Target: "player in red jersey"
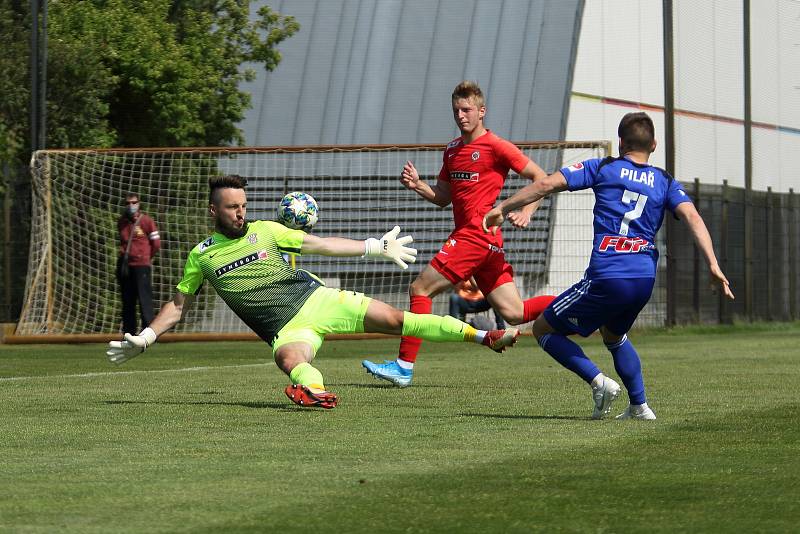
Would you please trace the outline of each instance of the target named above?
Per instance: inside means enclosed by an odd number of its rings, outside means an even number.
[[[453,117],[462,135],[449,143],[444,151],[442,167],[435,186],[422,181],[412,162],[407,162],[403,168],[400,180],[402,185],[432,203],[442,207],[452,203],[455,227],[437,254],[412,283],[409,289],[411,313],[431,313],[432,298],[462,281],[473,277],[491,305],[509,324],[517,325],[534,320],[551,301],[553,296],[534,297],[523,302],[513,280],[513,270],[504,257],[502,234],[488,235],[482,231],[482,215],[494,205],[510,169],[531,180],[547,177],[546,173],[510,142],[499,137],[485,127],[483,122],[486,111],[484,95],[475,82],[463,81],[454,89],[452,96]],[[401,387],[410,385],[413,374],[413,368],[421,343],[421,339],[403,336],[397,360],[379,364],[364,359],[362,364],[370,374]],[[525,228],[539,203],[534,203],[507,217],[516,228]]]

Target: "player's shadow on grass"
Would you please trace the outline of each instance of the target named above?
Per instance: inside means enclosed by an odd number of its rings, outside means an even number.
[[[460,416],[471,417],[496,418],[499,419],[510,419],[523,420],[527,419],[532,420],[589,420],[585,417],[573,416],[547,415],[518,415],[496,414],[468,413],[461,413]]]
[[[273,409],[289,409],[292,405],[288,403],[266,402],[239,402],[185,401],[141,401],[119,400],[107,400],[102,403],[109,405],[125,405],[130,404],[134,405],[138,404],[145,405],[183,405],[187,406],[194,405],[207,405],[211,406],[215,405],[224,406],[238,406],[247,408],[262,409],[268,408]]]

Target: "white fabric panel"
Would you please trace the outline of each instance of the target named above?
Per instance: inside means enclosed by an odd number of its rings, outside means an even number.
[[[757,121],[775,124],[779,123],[780,111],[779,100],[780,84],[774,82],[779,79],[780,69],[780,34],[776,30],[779,24],[777,6],[778,2],[766,0],[763,4],[769,4],[769,9],[761,9],[759,16],[751,17],[751,27],[752,35],[757,36],[754,40],[751,36],[751,87],[753,96],[751,105],[751,109],[753,121]]]
[[[800,134],[780,133],[779,131],[760,128],[754,128],[752,137],[753,147],[753,170],[752,185],[754,190],[766,190],[769,185],[777,192],[787,192],[791,187],[795,193],[800,192],[800,178],[796,171],[797,158],[800,153]]]
[[[686,183],[698,177],[702,183],[721,184],[723,180],[728,180],[729,186],[744,187],[744,130],[742,125],[678,115],[675,120],[675,141],[676,145],[675,168],[676,177]]]
[[[743,97],[743,19],[741,3],[727,0],[710,0],[702,2],[691,0],[676,0],[673,5],[675,84],[675,108],[743,119],[744,102]]]
[[[626,0],[587,0],[584,9],[572,91],[610,97],[662,106],[664,101],[663,74],[663,43],[661,0],[644,0],[633,2]]]
[[[800,128],[800,3],[789,0],[763,0],[758,3],[757,12],[751,13],[751,57],[752,83],[752,116],[754,121],[775,124],[785,127]]]

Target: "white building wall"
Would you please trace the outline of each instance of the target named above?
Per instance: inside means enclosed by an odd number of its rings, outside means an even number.
[[[743,23],[742,2],[726,0],[675,0],[673,17],[674,27],[676,178],[687,182],[697,178],[706,183],[721,183],[724,179],[734,186],[744,187],[744,114]],[[567,139],[616,138],[616,124],[625,113],[641,109],[651,114],[656,122],[657,137],[663,137],[663,45],[662,0],[586,0],[584,10],[567,127]],[[800,190],[800,177],[794,169],[793,155],[800,153],[800,3],[792,0],[752,0],[751,5],[751,60],[753,143],[753,189],[764,190],[770,185],[775,191]],[[660,146],[650,161],[663,167],[663,151]]]
[[[673,16],[675,115],[675,177],[687,184],[697,177],[704,183],[744,186],[744,62],[742,1],[724,0],[675,0]],[[566,139],[612,139],[616,150],[616,127],[622,115],[639,110],[648,112],[654,120],[658,140],[663,140],[664,128],[663,24],[661,0],[586,0],[584,9],[566,131]],[[800,2],[789,0],[751,0],[751,44],[753,188],[760,191],[770,187],[775,191],[800,190],[800,180],[794,160],[800,152]],[[558,195],[552,259],[561,257],[550,278],[552,290],[569,283],[566,271],[580,272],[588,263],[589,249],[575,244],[591,238],[593,194],[574,193]],[[637,324],[660,324],[664,317],[663,298],[656,294]],[[663,143],[650,158],[653,164],[664,167]]]

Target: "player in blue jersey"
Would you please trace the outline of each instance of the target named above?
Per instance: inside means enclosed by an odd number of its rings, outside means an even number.
[[[593,247],[588,268],[583,279],[555,299],[533,325],[533,332],[540,346],[557,361],[591,385],[594,404],[593,419],[600,419],[610,412],[612,403],[620,393],[620,386],[600,370],[568,336],[576,333],[586,337],[599,328],[605,344],[613,357],[615,368],[629,393],[630,405],[616,419],[656,419],[655,414],[647,404],[639,357],[626,334],[651,295],[655,280],[658,254],[654,241],[667,209],[686,223],[697,245],[706,259],[712,280],[719,284],[727,298],[734,298],[728,281],[718,265],[709,233],[702,219],[680,183],[665,171],[647,163],[656,146],[654,123],[645,112],[625,114],[618,127],[620,157],[589,160],[566,167],[543,179],[538,179],[492,209],[484,218],[484,231],[496,230],[509,212],[552,193],[566,190],[573,191],[591,188],[595,193]]]

